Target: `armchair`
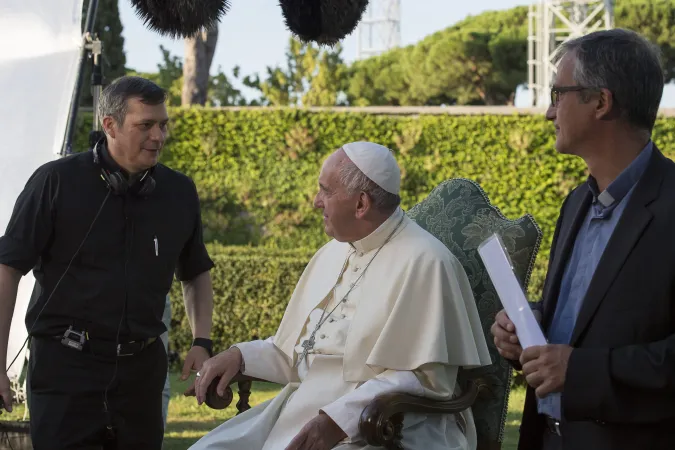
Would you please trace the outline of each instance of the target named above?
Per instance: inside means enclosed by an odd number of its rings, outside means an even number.
[[[441,183],[427,197],[408,212],[409,217],[444,243],[462,264],[471,283],[487,344],[493,363],[489,366],[459,371],[457,382],[462,392],[458,397],[442,401],[437,401],[401,393],[386,394],[375,398],[361,413],[359,428],[369,445],[392,450],[403,450],[401,442],[404,413],[438,414],[459,414],[468,408],[472,410],[478,438],[478,450],[500,450],[503,439],[513,367],[499,355],[491,335],[490,328],[498,311],[503,308],[477,251],[479,244],[496,232],[502,237],[521,284],[526,290],[543,234],[530,214],[512,221],[503,216],[498,208],[492,205],[483,189],[476,182],[458,177]],[[239,375],[232,380],[239,388],[238,414],[250,408],[248,401],[253,379]],[[234,397],[230,389],[220,407],[228,406]]]
[[[512,374],[512,366],[498,354],[490,330],[496,315],[503,308],[477,250],[478,246],[495,232],[501,236],[514,266],[514,271],[523,288],[527,288],[542,238],[542,232],[530,214],[511,221],[503,216],[499,209],[491,204],[487,195],[477,183],[467,179],[458,178],[445,181],[435,188],[428,197],[408,211],[409,217],[445,244],[461,263],[470,281],[493,364],[485,367],[459,371],[457,382],[463,393],[456,398],[445,401],[434,401],[403,394],[389,394],[374,399],[361,415],[360,430],[370,445],[383,447],[388,450],[401,449],[401,435],[403,415],[409,412],[428,414],[457,414],[471,407],[478,439],[478,450],[500,450],[503,439]]]

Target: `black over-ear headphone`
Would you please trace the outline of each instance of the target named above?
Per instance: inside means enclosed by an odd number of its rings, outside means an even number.
[[[111,171],[106,168],[106,162],[100,157],[98,147],[103,141],[103,139],[98,139],[94,145],[92,151],[93,153],[94,163],[101,167],[101,177],[112,192],[117,195],[123,195],[130,192],[142,197],[148,196],[154,191],[156,183],[154,179],[151,175],[153,168],[147,170],[138,176],[132,176],[132,180],[128,180],[120,167],[115,165],[115,170]]]

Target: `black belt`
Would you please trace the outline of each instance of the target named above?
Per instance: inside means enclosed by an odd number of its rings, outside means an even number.
[[[560,426],[560,421],[554,418],[547,415],[544,415],[545,421],[548,429],[551,433],[556,435],[559,436],[563,436],[561,435]]]
[[[61,341],[64,346],[78,350],[85,351],[97,356],[132,356],[141,352],[160,338],[153,337],[141,340],[129,341],[117,343],[109,340],[102,340],[85,338],[80,347],[77,337],[82,335],[86,337],[86,333],[74,332],[71,331],[69,335],[70,339],[69,343],[64,341],[64,335],[51,336],[53,339]]]

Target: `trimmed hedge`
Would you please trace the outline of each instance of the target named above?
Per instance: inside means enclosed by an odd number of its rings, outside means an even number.
[[[214,351],[218,352],[235,343],[258,338],[265,339],[275,333],[297,281],[313,253],[305,249],[293,250],[279,250],[250,247],[226,247],[216,244],[208,244],[208,250],[216,266],[211,272],[214,294],[214,309],[212,335],[214,342]],[[169,341],[170,348],[184,356],[192,341],[191,329],[185,310],[181,285],[174,281],[170,295],[172,306],[172,317]]]
[[[172,126],[163,157],[164,163],[190,176],[199,188],[206,241],[227,245],[262,246],[275,249],[307,248],[293,254],[212,248],[217,265],[213,275],[217,306],[213,336],[222,336],[221,346],[255,335],[261,337],[273,333],[294,285],[310,255],[326,241],[320,214],[312,206],[323,158],[347,141],[368,140],[383,144],[394,151],[402,171],[402,206],[406,210],[423,199],[436,185],[448,178],[465,177],[477,181],[507,217],[515,218],[527,213],[532,214],[544,232],[544,238],[530,286],[529,295],[533,300],[540,296],[552,236],[562,201],[572,188],[586,179],[585,164],[578,158],[559,154],[554,150],[554,128],[540,115],[484,115],[466,116],[444,115],[383,115],[349,112],[315,112],[299,109],[252,109],[230,110],[195,108],[171,108]],[[659,118],[655,132],[655,142],[670,157],[674,157],[675,118]],[[86,148],[86,131],[90,126],[90,117],[80,116],[81,126],[75,148]],[[172,340],[175,349],[185,348],[187,336],[176,331]],[[174,328],[185,326],[182,308],[175,307]],[[173,298],[179,301],[182,296],[174,287]]]

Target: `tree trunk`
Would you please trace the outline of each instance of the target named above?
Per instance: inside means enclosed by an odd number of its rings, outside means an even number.
[[[183,66],[183,85],[181,102],[183,106],[193,105],[194,104],[205,105],[208,93],[209,72],[215,51],[218,37],[218,28],[215,26],[207,31],[198,32],[194,37],[185,39],[185,58]]]

